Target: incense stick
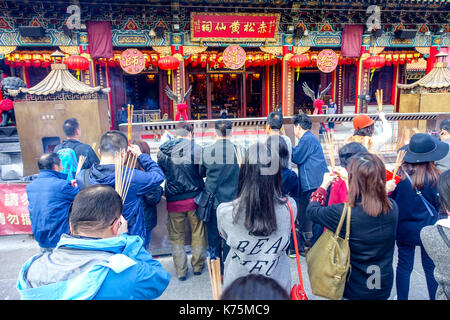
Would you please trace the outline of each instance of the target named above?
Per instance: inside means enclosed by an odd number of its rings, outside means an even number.
[[[404,150],[400,150],[397,155],[397,156],[393,173],[393,179],[395,179],[396,173],[397,175],[398,170],[403,162],[404,157],[406,153],[406,151]]]
[[[380,112],[382,112],[383,108],[383,89],[379,90],[377,90],[375,94],[378,106],[379,113]]]
[[[330,163],[333,169],[335,166],[335,153],[334,138],[332,133],[330,132],[326,132],[326,133],[324,136],[326,147],[327,148],[330,159]]]
[[[220,259],[218,258],[211,260],[207,257],[207,263],[212,290],[214,300],[219,300],[220,298],[222,289],[221,276]]]
[[[76,173],[75,177],[77,174],[78,176],[78,174],[81,170],[81,169],[83,166],[85,162],[86,158],[86,156],[82,155],[79,157]]]
[[[136,165],[137,159],[137,158],[134,154],[130,154],[130,155],[128,158],[127,164],[127,168],[128,172],[127,177],[125,181],[125,187],[123,191],[122,196],[123,202],[125,202],[128,191],[130,187],[131,181],[135,170],[134,169]],[[131,157],[131,160],[128,160],[130,159]]]

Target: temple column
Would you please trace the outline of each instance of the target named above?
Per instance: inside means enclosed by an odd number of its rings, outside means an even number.
[[[292,116],[294,113],[293,103],[294,99],[294,81],[293,72],[289,65],[289,60],[293,55],[293,46],[283,46],[283,57],[281,63],[281,107],[281,111],[284,116]]]

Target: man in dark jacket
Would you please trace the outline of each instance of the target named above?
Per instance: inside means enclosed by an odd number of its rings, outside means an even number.
[[[208,147],[204,148],[202,155],[202,161],[200,167],[200,174],[204,177],[206,177],[205,188],[209,192],[214,194],[215,198],[214,208],[210,215],[210,218],[206,225],[208,240],[208,249],[211,259],[220,258],[223,271],[223,262],[228,252],[229,248],[220,236],[217,226],[216,210],[220,203],[232,201],[236,196],[237,192],[239,168],[239,159],[242,159],[242,153],[239,147],[233,144],[230,139],[232,130],[232,123],[228,120],[217,120],[215,123],[215,132],[216,142]]]
[[[130,182],[128,192],[124,204],[123,216],[127,220],[129,233],[131,235],[139,235],[145,242],[146,238],[143,208],[141,198],[147,193],[158,186],[164,181],[165,177],[161,170],[148,154],[143,154],[138,145],[132,145],[128,146],[128,140],[125,134],[119,131],[111,130],[103,134],[100,141],[100,164],[92,166],[90,169],[85,169],[80,171],[76,178],[78,186],[80,190],[88,185],[103,184],[115,187],[115,154],[120,152],[124,157],[127,151],[137,156],[137,161],[144,170],[144,171],[133,169],[134,171]]]
[[[78,162],[80,157],[82,154],[86,157],[85,161],[81,169],[88,169],[92,167],[92,165],[97,164],[100,162],[96,154],[90,145],[80,142],[81,134],[81,130],[78,122],[76,118],[71,118],[64,121],[62,128],[67,138],[60,144],[55,147],[54,152],[58,152],[60,150],[66,148],[74,149],[76,156]]]
[[[40,247],[43,252],[55,248],[62,234],[69,232],[68,219],[69,208],[78,192],[78,188],[73,187],[66,179],[67,175],[59,172],[61,171],[61,161],[57,153],[49,153],[41,156],[38,161],[38,165],[40,172],[37,178],[30,183],[26,188],[29,203],[28,208],[29,211],[33,234]]]
[[[324,173],[328,172],[327,164],[324,155],[322,147],[319,141],[310,130],[312,127],[312,120],[305,114],[300,114],[294,120],[294,131],[296,136],[299,140],[297,145],[293,148],[292,155],[292,162],[298,165],[298,172],[300,189],[299,191],[300,225],[305,234],[305,238],[313,239],[313,225],[311,221],[306,219],[306,209],[309,203],[311,194],[321,185]]]
[[[168,228],[168,233],[172,246],[172,254],[175,267],[178,278],[182,281],[186,280],[187,272],[187,257],[184,250],[185,240],[185,230],[186,218],[189,221],[192,233],[192,255],[191,264],[193,269],[194,275],[200,275],[204,267],[206,243],[204,224],[196,215],[196,205],[193,199],[204,189],[204,182],[199,173],[199,164],[201,153],[201,147],[194,143],[193,139],[193,125],[186,122],[179,122],[176,127],[174,139],[167,141],[160,146],[160,150],[158,154],[158,164],[166,175],[166,180],[164,190],[167,202],[168,220],[167,224]]]

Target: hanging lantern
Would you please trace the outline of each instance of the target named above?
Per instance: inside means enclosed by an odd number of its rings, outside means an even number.
[[[205,68],[206,67],[207,59],[207,55],[205,54],[201,54],[200,57],[200,64],[202,68]]]
[[[298,81],[300,70],[300,68],[308,66],[309,62],[310,62],[309,57],[303,54],[299,55],[295,55],[290,58],[288,62],[290,67],[295,68],[297,75],[296,80]]]
[[[150,65],[151,61],[150,56],[146,53],[142,54],[144,55],[145,62],[145,66],[147,69]]]
[[[23,54],[22,59],[24,60],[23,65],[26,67],[31,67],[32,63],[31,64],[32,55],[28,53],[24,53],[26,54]]]
[[[170,83],[171,71],[174,70],[178,69],[180,62],[178,59],[173,56],[166,56],[159,60],[158,65],[161,69],[169,71],[168,72],[168,83],[170,86]]]
[[[385,58],[382,56],[376,55],[370,57],[365,60],[364,60],[363,64],[365,69],[371,69],[370,83],[372,81],[373,75],[376,69],[384,66],[386,62]]]
[[[32,57],[32,66],[36,68],[39,68],[41,65],[42,58],[40,54],[33,54]]]
[[[317,65],[317,61],[318,55],[314,53],[315,54],[312,54],[310,58],[311,62],[311,66],[316,67]]]
[[[68,68],[72,70],[76,70],[76,73],[79,80],[80,80],[80,71],[89,69],[89,60],[86,58],[81,56],[73,55],[66,58],[65,57],[64,62],[68,67]]]

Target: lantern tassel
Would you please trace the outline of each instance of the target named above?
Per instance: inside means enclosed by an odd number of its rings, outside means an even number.
[[[168,82],[169,86],[170,84],[171,80],[170,82],[171,75],[171,71],[169,68],[168,73]]]
[[[300,68],[297,68],[296,71],[297,75],[296,76],[296,81],[300,80],[299,79]]]
[[[375,70],[375,69],[374,67],[371,71],[370,80],[368,81],[372,82],[373,77]]]

